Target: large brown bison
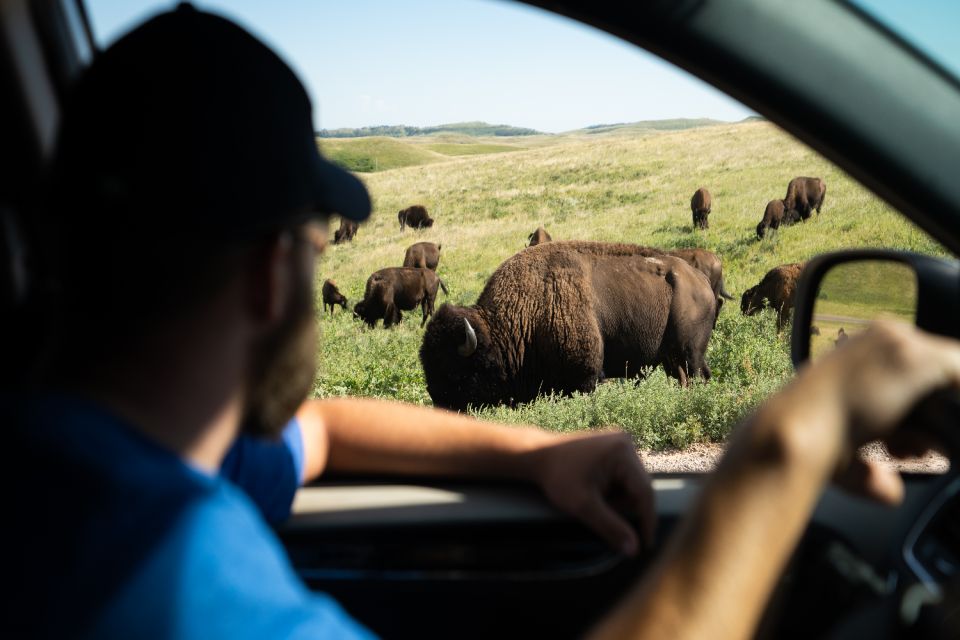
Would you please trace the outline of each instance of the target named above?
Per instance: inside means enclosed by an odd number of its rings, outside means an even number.
[[[543,243],[553,241],[550,235],[542,225],[528,236],[529,241],[528,246],[535,246]]]
[[[786,195],[784,199],[784,209],[789,212],[796,212],[798,219],[805,221],[811,216],[811,212],[815,209],[818,215],[820,213],[825,197],[826,186],[824,181],[817,177],[796,177],[789,182]]]
[[[431,228],[435,221],[429,216],[425,207],[421,205],[413,205],[398,212],[398,217],[401,233],[407,225],[413,228],[418,229]]]
[[[330,279],[326,279],[323,284],[321,289],[323,306],[323,311],[326,312],[328,305],[332,317],[336,305],[340,305],[343,310],[346,310],[347,302],[347,298],[340,293],[334,281]]]
[[[690,203],[694,228],[705,229],[709,228],[708,217],[712,208],[712,198],[710,192],[705,188],[701,187],[696,190],[691,199]]]
[[[711,377],[704,354],[713,328],[716,300],[706,276],[678,258],[636,245],[571,241],[546,243],[521,251],[497,267],[474,306],[442,305],[427,327],[420,352],[427,388],[436,406],[463,410],[469,405],[515,404],[530,401],[541,393],[591,392],[604,377],[628,377],[640,374],[643,368],[660,365],[685,386],[689,376]]]
[[[776,199],[768,202],[762,219],[756,228],[756,233],[759,240],[765,237],[767,229],[777,230],[781,225],[790,225],[800,220],[799,213],[795,210],[787,210],[784,204],[784,200]]]
[[[339,227],[334,234],[334,244],[340,244],[353,240],[359,225],[357,222],[342,218]]]
[[[440,253],[442,245],[429,242],[418,242],[407,248],[402,266],[407,267],[424,268],[436,271],[440,257]]]
[[[420,305],[423,315],[421,327],[426,323],[428,317],[434,313],[434,307],[438,286],[442,288],[444,295],[448,293],[446,286],[432,270],[418,268],[395,267],[382,269],[374,273],[368,278],[363,299],[355,305],[353,313],[373,329],[378,320],[383,319],[383,326],[387,328],[402,321],[401,311],[410,311]]]
[[[744,292],[741,299],[741,310],[744,315],[754,315],[766,305],[777,310],[777,326],[779,332],[790,318],[793,306],[797,281],[805,264],[801,262],[782,265],[776,267],[767,272],[759,284]]]
[[[682,259],[706,276],[716,297],[717,302],[715,322],[725,299],[730,300],[735,299],[725,288],[724,284],[721,259],[715,253],[699,248],[668,250],[665,253]]]

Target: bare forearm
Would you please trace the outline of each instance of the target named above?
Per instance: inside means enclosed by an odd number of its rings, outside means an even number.
[[[730,452],[705,488],[691,513],[681,524],[656,566],[597,633],[600,638],[743,638],[751,635],[779,575],[803,530],[829,473],[822,461],[832,458],[828,452],[810,450],[830,440],[810,438],[800,430],[808,425],[787,426],[763,422],[777,414],[776,410],[758,414],[732,444]]]
[[[397,403],[354,398],[312,401],[307,403],[298,414],[304,429],[305,438],[320,438],[326,440],[319,455],[310,456],[315,464],[307,464],[307,480],[325,471],[499,477],[532,479],[531,452],[561,438],[534,428],[505,426],[482,422],[458,414]]]

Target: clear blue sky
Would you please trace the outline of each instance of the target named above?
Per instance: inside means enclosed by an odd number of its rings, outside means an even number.
[[[524,5],[491,0],[351,0],[344,2],[312,0],[196,0],[197,5],[232,17],[280,52],[300,76],[314,100],[316,128],[333,128],[385,124],[428,125],[477,120],[559,132],[593,124],[682,117],[705,117],[733,121],[752,115],[750,110],[692,76],[625,42],[580,24]],[[960,68],[959,40],[956,36],[959,0],[858,0],[899,24],[903,22],[953,58],[954,69]],[[98,39],[105,45],[149,15],[174,4],[163,0],[86,0]]]
[[[523,5],[489,0],[419,0],[412,2],[361,0],[338,2],[307,0],[199,0],[194,4],[232,17],[276,49],[295,68],[314,100],[316,128],[333,128],[385,124],[429,125],[477,120],[558,132],[592,124],[681,117],[707,117],[737,121],[751,114],[750,110],[704,83],[632,45],[569,20]],[[100,43],[108,43],[145,17],[173,3],[154,0],[86,0]]]

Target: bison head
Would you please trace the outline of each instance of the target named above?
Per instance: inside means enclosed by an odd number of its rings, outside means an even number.
[[[506,394],[506,374],[500,362],[498,350],[492,346],[488,324],[476,309],[443,304],[438,310],[426,328],[420,354],[428,391],[436,407],[464,411],[469,404],[475,406],[501,403]]]
[[[754,299],[758,286],[755,286],[748,289],[742,294],[741,301],[741,310],[743,314],[748,316],[756,314],[761,308],[761,302]]]
[[[762,220],[756,227],[756,234],[759,239],[763,239],[767,227]]]
[[[379,317],[372,313],[365,301],[360,301],[355,304],[353,312],[354,318],[362,320],[365,323],[372,328],[375,324]]]

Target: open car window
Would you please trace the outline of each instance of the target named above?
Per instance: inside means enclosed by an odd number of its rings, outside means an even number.
[[[793,376],[788,343],[790,317],[774,284],[764,285],[767,274],[779,266],[801,264],[820,252],[853,247],[884,247],[947,257],[946,249],[842,170],[770,122],[691,76],[612,36],[526,6],[498,3],[362,3],[352,8],[274,4],[268,10],[254,3],[197,3],[236,19],[276,48],[294,65],[313,94],[318,142],[325,155],[361,176],[373,196],[374,214],[349,241],[330,245],[317,275],[317,310],[323,336],[314,396],[362,395],[432,405],[421,359],[424,332],[418,308],[390,330],[367,328],[350,313],[365,294],[368,277],[380,268],[400,266],[411,243],[429,241],[442,247],[437,273],[446,287],[435,304],[474,305],[496,267],[529,245],[531,233],[543,226],[553,239],[632,243],[667,250],[707,249],[721,258],[725,297],[704,354],[712,375],[683,387],[660,366],[649,362],[625,372],[605,368],[595,389],[585,393],[546,393],[531,402],[470,406],[475,415],[507,423],[531,423],[559,431],[619,427],[629,432],[657,470],[706,470],[739,420]],[[106,47],[127,28],[170,3],[87,1],[98,43]],[[833,301],[831,320],[821,328],[822,344],[831,347],[861,325],[844,324],[846,299]],[[800,196],[810,206],[776,211],[775,202],[790,198],[789,183],[796,177],[817,178],[824,189]],[[421,204],[436,222],[427,229],[411,229],[398,224],[398,213]],[[321,309],[321,282],[332,278],[346,299],[344,308]],[[698,228],[692,198],[701,186],[710,192],[709,225]],[[572,306],[555,312],[580,318],[585,310]],[[945,469],[941,461],[922,469]]]

